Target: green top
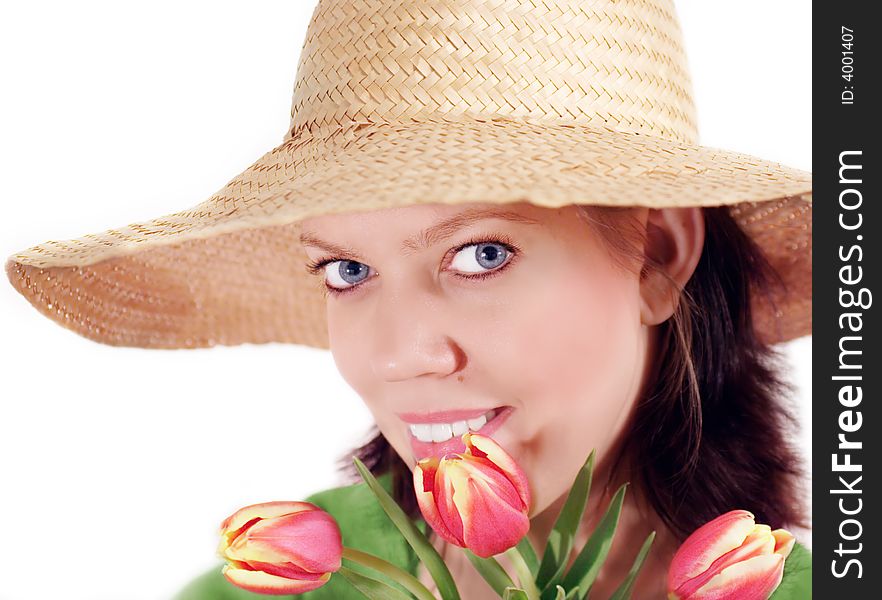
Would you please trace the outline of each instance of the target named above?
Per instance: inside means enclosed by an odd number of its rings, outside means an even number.
[[[382,558],[416,575],[419,560],[412,549],[382,509],[364,482],[320,491],[305,499],[331,514],[338,521],[344,545]],[[175,596],[173,600],[268,600],[274,598],[293,600],[364,600],[364,596],[339,574],[334,574],[326,585],[304,594],[273,596],[252,593],[230,584],[221,574],[222,562],[193,580]],[[812,583],[811,551],[797,542],[786,561],[783,579],[770,600],[810,600]],[[351,569],[393,585],[403,591],[407,590],[384,575],[344,559],[344,564]],[[391,493],[391,477],[388,473],[377,477],[382,486]],[[417,528],[426,534],[426,522],[421,518],[416,521]]]

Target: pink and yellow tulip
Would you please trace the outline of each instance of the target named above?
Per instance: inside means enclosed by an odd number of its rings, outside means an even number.
[[[324,585],[342,565],[342,539],[340,530],[333,517],[313,504],[306,502],[266,502],[242,508],[224,520],[220,528],[221,540],[217,553],[229,563],[223,567],[223,574],[228,581],[241,588],[263,594],[301,594]]]
[[[530,491],[526,475],[513,459],[492,438],[468,431],[461,437],[467,449],[464,454],[449,455],[442,458],[430,457],[419,461],[414,470],[414,483],[417,500],[426,522],[440,537],[457,546],[468,548],[476,555],[485,558],[501,553],[518,544],[529,529]]]
[[[784,529],[773,530],[767,525],[755,523],[753,514],[744,510],[733,510],[718,517],[700,527],[687,538],[675,554],[668,573],[668,596],[670,600],[766,600],[782,581],[785,558],[789,555],[795,542],[794,537]]]

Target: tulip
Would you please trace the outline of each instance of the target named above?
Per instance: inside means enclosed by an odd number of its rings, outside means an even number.
[[[440,537],[457,546],[467,548],[476,555],[485,558],[501,553],[517,545],[529,529],[530,492],[526,475],[516,462],[492,438],[468,431],[461,437],[467,449],[464,454],[448,454],[442,458],[428,457],[418,462],[414,470],[414,486],[419,507],[426,521]]]
[[[323,586],[342,565],[342,539],[340,530],[333,517],[310,502],[267,502],[244,507],[224,520],[220,528],[221,540],[217,553],[229,563],[223,567],[223,577],[238,587],[261,594],[301,594]]]
[[[668,573],[668,599],[673,600],[766,600],[782,581],[785,560],[795,544],[794,537],[784,529],[771,530],[768,525],[755,523],[753,514],[744,510],[733,510],[718,517],[700,527],[687,538],[675,554]]]

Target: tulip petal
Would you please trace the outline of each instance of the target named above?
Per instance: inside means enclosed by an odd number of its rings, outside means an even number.
[[[756,524],[753,531],[746,537],[742,545],[724,554],[718,558],[702,573],[684,583],[676,590],[684,596],[688,597],[711,580],[715,576],[731,565],[745,561],[756,556],[773,554],[775,543],[775,539],[771,534],[770,526],[763,524]]]
[[[705,572],[717,558],[738,547],[755,528],[754,515],[746,510],[733,510],[714,519],[695,530],[677,550],[669,568],[668,577],[668,591],[677,590],[687,581]]]
[[[461,511],[465,503],[462,490],[467,489],[467,481],[462,471],[457,468],[462,459],[457,456],[453,458],[445,458],[436,473],[435,492],[436,505],[441,519],[446,529],[455,541],[454,543],[459,546],[464,546],[463,525]]]
[[[780,583],[783,577],[784,557],[779,554],[769,554],[754,557],[725,568],[692,594],[682,594],[678,591],[678,596],[686,600],[729,600],[735,598],[739,600],[766,600]]]
[[[530,525],[528,517],[523,510],[519,510],[504,502],[497,502],[493,493],[481,480],[469,479],[469,492],[464,494],[466,505],[461,512],[463,520],[464,543],[475,555],[485,558],[501,553],[516,545],[527,533]]]
[[[465,478],[481,481],[490,493],[517,510],[526,510],[527,507],[517,489],[508,477],[502,472],[489,460],[481,458],[472,458],[460,461],[456,466],[464,471]]]
[[[453,463],[445,470],[446,480],[455,488],[454,499],[455,510],[454,514],[461,523],[463,543],[475,554],[484,558],[506,550],[520,540],[529,528],[529,521],[520,498],[510,481],[493,467],[487,467],[474,457]]]
[[[236,531],[247,523],[256,519],[265,519],[277,517],[282,515],[310,510],[322,510],[312,503],[296,501],[273,501],[250,505],[240,509],[225,519],[219,528],[222,534]]]
[[[244,564],[244,569],[252,571],[259,571],[279,577],[301,581],[316,581],[332,571],[322,572],[310,572],[305,570],[293,563],[266,563],[258,561],[252,561]],[[239,563],[231,566],[240,567]]]
[[[476,433],[468,432],[462,437],[467,449],[474,456],[485,457],[499,468],[511,481],[517,491],[525,506],[530,507],[531,503],[531,494],[528,480],[524,471],[518,464],[493,438]]]
[[[218,530],[221,538],[217,550],[218,556],[225,557],[227,549],[239,535],[259,520],[276,517],[281,515],[305,511],[322,510],[311,502],[272,501],[250,505],[240,509],[225,519]]]
[[[335,520],[327,513],[321,510],[311,510],[258,521],[238,537],[226,551],[227,558],[248,562],[252,565],[256,562],[276,564],[292,563],[304,571],[314,573],[335,572],[341,567],[342,540],[340,530]]]
[[[756,524],[753,530],[744,540],[740,546],[725,554],[714,562],[708,570],[711,570],[720,563],[723,563],[719,570],[735,562],[739,562],[755,556],[771,554],[774,552],[775,544],[775,539],[771,534],[771,529],[768,525],[762,524]]]
[[[786,558],[789,555],[795,544],[795,537],[788,531],[784,529],[776,529],[770,533],[775,538],[776,542],[774,552],[780,554]]]
[[[439,461],[433,457],[419,462],[413,471],[415,495],[422,514],[427,524],[443,539],[453,544],[461,546],[461,542],[456,539],[444,523],[436,504],[435,485],[435,478]]]
[[[415,486],[417,492],[434,493],[435,476],[441,461],[435,456],[425,458],[419,461],[415,469],[415,484],[417,480],[416,474],[419,470],[419,485]]]
[[[331,573],[326,573],[314,581],[302,581],[287,579],[262,572],[235,568],[225,565],[222,572],[227,580],[238,587],[257,593],[274,595],[293,594],[301,594],[315,589],[325,584],[331,577]]]

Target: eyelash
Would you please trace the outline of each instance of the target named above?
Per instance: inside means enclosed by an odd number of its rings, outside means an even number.
[[[470,280],[484,280],[495,276],[506,270],[514,261],[520,253],[520,249],[507,234],[500,234],[496,235],[478,235],[452,249],[454,255],[469,246],[485,243],[493,243],[503,246],[512,256],[501,267],[481,273],[466,275],[458,274],[457,276]],[[307,271],[313,275],[319,275],[325,266],[330,263],[348,259],[340,257],[331,257],[310,262],[306,267]],[[361,287],[361,283],[340,289],[324,284],[325,294],[337,296],[351,292]]]

